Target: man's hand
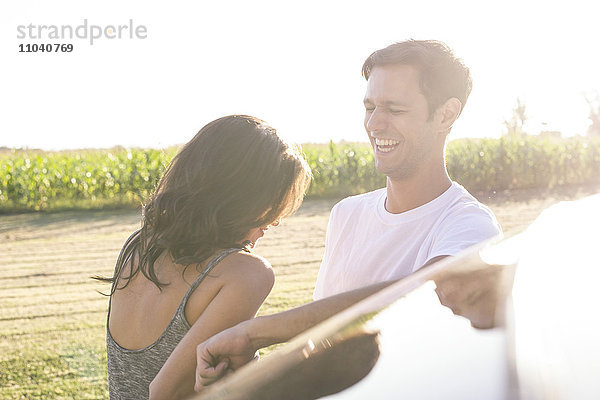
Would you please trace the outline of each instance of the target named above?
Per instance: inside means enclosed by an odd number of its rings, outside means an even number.
[[[197,346],[196,352],[197,356],[195,391],[199,391],[218,380],[228,373],[232,372],[250,361],[254,358],[257,349],[254,347],[245,327],[246,321],[219,333]]]
[[[437,287],[436,292],[442,304],[450,308],[456,315],[460,315],[470,320],[473,327],[481,329],[494,328],[503,324],[504,308],[512,286],[512,279],[514,275],[514,267],[491,265],[481,269],[468,271],[452,270],[444,271],[434,278]]]

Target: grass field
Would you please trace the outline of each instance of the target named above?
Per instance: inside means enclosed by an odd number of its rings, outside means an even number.
[[[0,399],[108,399],[107,389],[105,345],[105,326],[107,299],[96,292],[108,287],[89,279],[92,274],[110,275],[118,252],[124,240],[139,224],[139,213],[130,211],[74,211],[53,213],[32,213],[0,216]],[[255,251],[271,261],[277,276],[274,289],[261,309],[260,314],[272,313],[310,301],[323,249],[324,238],[329,211],[335,200],[314,200],[306,202],[297,214],[287,220],[278,228],[270,230]],[[558,201],[579,198],[600,191],[600,184],[589,186],[565,186],[543,191],[535,190],[477,194],[494,211],[508,236],[522,230],[545,208]]]

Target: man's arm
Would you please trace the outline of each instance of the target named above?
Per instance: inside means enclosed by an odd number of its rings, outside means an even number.
[[[388,281],[332,296],[286,311],[245,321],[212,337],[197,347],[197,361],[195,390],[198,391],[222,377],[226,372],[235,370],[250,361],[258,349],[288,340],[365,298],[394,283],[396,281]]]
[[[197,348],[196,390],[198,391],[222,377],[225,373],[235,370],[250,361],[259,348],[286,341],[361,300],[398,281],[384,282],[329,297],[283,312],[243,322],[214,336],[201,344]],[[438,295],[442,304],[452,309],[455,314],[467,317],[475,328],[493,328],[497,322],[496,313],[499,302],[504,303],[509,292],[511,279],[505,279],[505,275],[511,276],[515,269],[497,265],[466,265],[462,263],[446,268],[442,266],[441,270],[427,272],[425,268],[446,258],[448,256],[438,256],[426,263],[422,271],[418,271],[414,274],[425,273],[436,282]]]

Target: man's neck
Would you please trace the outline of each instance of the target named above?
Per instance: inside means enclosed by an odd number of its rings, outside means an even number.
[[[391,213],[398,214],[416,208],[433,200],[442,194],[450,187],[452,183],[444,167],[443,173],[431,174],[421,174],[402,180],[395,180],[389,177],[387,179],[387,197],[385,205],[386,210]]]

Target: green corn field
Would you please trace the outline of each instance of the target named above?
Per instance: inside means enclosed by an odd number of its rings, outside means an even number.
[[[71,209],[95,209],[108,207],[139,206],[150,194],[164,170],[178,149],[173,147],[164,150],[148,149],[124,149],[69,151],[53,152],[13,150],[0,153],[0,210],[7,211]],[[461,139],[450,141],[447,146],[447,165],[450,176],[471,191],[535,188],[545,188],[566,184],[578,184],[600,180],[600,140],[583,137],[557,139],[531,136],[494,139]],[[309,198],[337,197],[368,191],[385,186],[385,177],[375,171],[372,149],[365,143],[325,144],[307,144],[302,148],[312,169],[314,178],[308,193]]]

